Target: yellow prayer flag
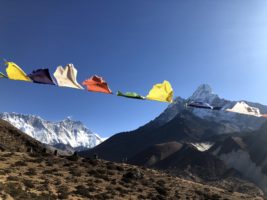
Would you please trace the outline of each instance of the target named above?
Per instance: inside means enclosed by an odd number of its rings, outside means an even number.
[[[7,75],[9,79],[16,80],[27,81],[31,82],[31,80],[21,68],[14,63],[12,62],[7,62],[8,67],[6,69]]]
[[[146,98],[150,100],[154,100],[166,102],[172,103],[173,94],[173,90],[171,84],[167,81],[165,80],[163,83],[154,85],[152,89],[150,91]]]

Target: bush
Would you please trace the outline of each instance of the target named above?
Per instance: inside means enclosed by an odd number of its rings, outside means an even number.
[[[37,175],[36,169],[34,168],[29,168],[27,172],[24,174],[29,176],[33,176]]]
[[[34,183],[30,180],[29,179],[25,179],[24,178],[23,183],[27,188],[35,188],[35,187]]]
[[[37,197],[37,199],[35,200],[56,200],[59,198],[56,198],[56,196],[52,194],[42,193]]]
[[[117,168],[117,167],[114,163],[110,162],[108,162],[107,165],[107,169],[110,170],[116,170]]]
[[[39,158],[35,158],[26,160],[29,162],[36,163],[42,163],[44,159],[41,157]]]
[[[4,175],[8,174],[12,172],[11,169],[3,169],[1,170],[0,171],[0,175]]]
[[[81,170],[80,170],[76,168],[72,168],[71,170],[70,168],[70,172],[69,170],[70,174],[72,174],[74,176],[80,177],[82,174]]]
[[[91,170],[89,170],[88,173],[90,175],[96,176],[95,175],[99,173],[95,170],[93,169]]]
[[[45,170],[41,173],[46,174],[52,174],[56,171],[54,170]]]
[[[53,164],[54,164],[52,160],[47,160],[46,162],[47,166],[53,166]]]
[[[7,179],[7,181],[19,181],[19,178],[16,176],[8,176]]]
[[[97,169],[96,171],[100,174],[106,174],[107,171],[104,169]]]
[[[14,152],[11,152],[1,155],[1,157],[8,157],[9,158],[13,156],[14,154]]]
[[[48,191],[49,189],[49,187],[47,183],[45,182],[41,184],[36,186],[36,189],[40,191]]]
[[[98,165],[98,160],[94,159],[88,159],[87,162],[93,166],[94,166]]]
[[[22,167],[23,166],[27,166],[27,163],[24,161],[20,160],[16,162],[15,161],[14,166],[21,166]]]
[[[67,186],[61,186],[60,188],[59,186],[58,194],[58,198],[61,199],[67,199],[69,194],[69,190]]]
[[[107,172],[105,170],[103,171],[100,169],[96,170],[90,170],[88,173],[96,178],[102,179],[108,181],[110,180],[108,176],[107,177],[106,173],[99,173],[102,172]]]
[[[71,167],[73,164],[71,162],[67,162],[62,165],[65,167]]]
[[[161,195],[166,196],[168,192],[166,188],[164,187],[155,187],[155,190]]]
[[[113,176],[116,174],[114,171],[108,171],[108,175]]]
[[[95,177],[98,178],[102,179],[106,181],[110,181],[109,177],[105,174],[99,174]]]
[[[57,186],[61,185],[61,183],[62,183],[60,179],[56,179],[54,182],[54,185]]]
[[[76,191],[74,193],[85,197],[90,198],[88,199],[92,198],[91,194],[90,193],[86,187],[82,185],[78,185],[76,188]]]
[[[1,181],[0,184],[0,191],[4,190],[4,185]]]
[[[0,157],[0,161],[6,161],[7,159],[8,158]]]
[[[118,186],[114,189],[116,190],[121,194],[127,194],[128,192],[129,191],[120,186]]]
[[[139,196],[138,194],[138,199],[146,199],[146,197],[144,195],[140,194]]]
[[[113,187],[107,186],[106,189],[110,195],[115,196],[117,194],[116,191]]]
[[[141,170],[135,169],[131,169],[133,170],[129,171],[123,175],[122,180],[123,181],[126,183],[130,183],[131,181],[136,180],[143,179],[144,175],[144,174],[139,171]]]
[[[112,179],[111,182],[112,185],[116,185],[117,183],[116,179]]]
[[[216,194],[212,194],[211,197],[211,199],[215,200],[219,199],[218,200],[222,197],[220,195]]]
[[[99,200],[103,200],[110,199],[110,194],[106,193],[101,193],[94,196],[94,197]]]
[[[156,182],[156,183],[161,186],[163,186],[167,183],[163,180],[161,179]]]
[[[88,184],[87,186],[88,186],[87,190],[89,191],[87,192],[95,192],[96,190],[96,188],[95,188],[91,185]]]
[[[124,168],[120,166],[118,166],[116,167],[118,171],[124,171]]]
[[[25,200],[27,199],[36,200],[38,199],[36,194],[32,193],[22,190],[21,186],[17,183],[14,183],[10,182],[5,185],[5,192],[12,196],[14,199],[19,200]]]
[[[66,158],[70,161],[78,161],[79,159],[80,158],[76,155],[71,155],[73,156],[69,156]]]
[[[101,179],[96,179],[93,181],[97,184],[99,184],[103,182]]]
[[[144,180],[141,180],[142,185],[145,186],[150,186],[151,184],[152,183],[148,180],[146,179],[142,179]]]

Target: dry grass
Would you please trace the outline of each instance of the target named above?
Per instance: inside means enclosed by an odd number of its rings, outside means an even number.
[[[219,199],[224,200],[229,199],[263,199],[260,197],[254,197],[238,193],[233,193],[217,188],[173,177],[154,170],[141,168],[125,164],[120,164],[99,160],[89,160],[81,158],[62,158],[48,155],[46,156],[32,157],[25,153],[20,153],[0,152],[0,199],[14,200],[32,200],[36,199],[40,200],[69,199],[75,200],[92,199],[133,199],[200,199]]]

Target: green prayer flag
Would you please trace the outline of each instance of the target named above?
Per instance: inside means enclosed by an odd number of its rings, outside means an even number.
[[[142,96],[134,92],[127,92],[123,94],[122,92],[118,91],[117,94],[117,96],[120,96],[128,98],[132,98],[136,99],[145,100],[145,97]]]
[[[8,77],[1,72],[0,73],[0,78],[6,78]]]

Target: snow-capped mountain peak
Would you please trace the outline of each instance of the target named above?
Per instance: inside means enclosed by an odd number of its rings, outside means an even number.
[[[51,145],[62,144],[69,145],[74,148],[92,148],[97,145],[104,141],[98,134],[94,133],[85,126],[79,121],[75,121],[68,117],[61,121],[57,122],[53,122],[45,120],[38,116],[30,115],[26,115],[14,113],[0,113],[0,118],[7,121],[16,127],[30,136],[38,140],[43,143]]]
[[[146,128],[152,128],[161,126],[167,123],[173,119],[179,114],[184,112],[188,112],[197,117],[214,122],[223,124],[224,126],[217,130],[218,133],[224,133],[241,132],[257,130],[267,119],[266,118],[254,117],[255,115],[261,116],[260,112],[261,113],[267,113],[267,106],[262,105],[258,103],[246,102],[247,106],[245,106],[246,110],[251,110],[254,116],[252,114],[248,115],[247,112],[242,112],[242,114],[235,112],[227,112],[231,109],[236,105],[237,101],[228,100],[221,98],[213,92],[210,86],[206,84],[201,84],[197,89],[189,98],[185,99],[178,97],[174,99],[173,103],[168,106],[168,108],[150,123],[144,126]],[[190,101],[198,101],[208,103],[212,106],[218,108],[217,110],[212,110],[186,107],[185,104]],[[241,104],[244,105],[244,103]]]
[[[196,101],[200,101],[208,103],[212,103],[215,100],[219,98],[218,95],[214,94],[211,87],[207,84],[202,84],[202,86],[201,84],[189,99],[190,100]]]

